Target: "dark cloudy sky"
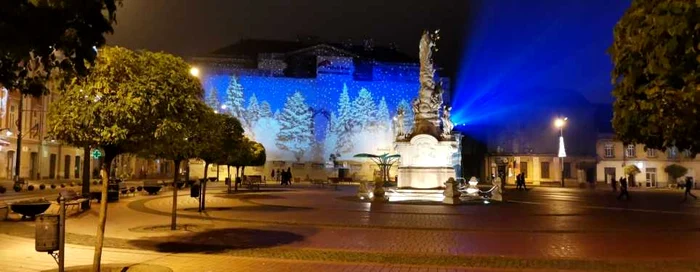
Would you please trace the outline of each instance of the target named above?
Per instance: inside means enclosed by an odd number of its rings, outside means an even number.
[[[443,43],[439,47],[447,54],[453,55],[458,53],[458,42],[462,39],[467,19],[468,0],[434,0],[430,1],[400,0],[205,0],[125,0],[124,6],[118,13],[118,24],[115,29],[115,35],[108,39],[110,43],[135,48],[166,51],[183,56],[191,56],[206,53],[237,41],[242,38],[281,39],[292,40],[301,35],[317,36],[324,40],[343,41],[350,38],[358,42],[366,38],[373,38],[377,44],[395,43],[406,53],[417,54],[418,41],[423,28],[441,28],[443,32]]]
[[[476,81],[497,75],[501,81],[509,81],[508,75],[499,72],[505,65],[511,74],[528,79],[535,78],[543,79],[530,85],[573,90],[581,93],[594,102],[610,102],[610,60],[605,51],[612,41],[612,28],[629,4],[629,0],[357,0],[124,0],[124,6],[118,12],[118,22],[114,35],[107,39],[110,44],[132,48],[165,51],[185,57],[201,55],[245,38],[294,40],[299,36],[310,35],[334,42],[352,39],[358,43],[364,38],[373,38],[377,44],[396,43],[402,51],[416,56],[421,30],[427,28],[440,28],[442,33],[436,58],[438,65],[445,67],[464,91],[470,91],[482,84]],[[481,70],[490,73],[476,76]],[[530,63],[539,69],[528,69]]]

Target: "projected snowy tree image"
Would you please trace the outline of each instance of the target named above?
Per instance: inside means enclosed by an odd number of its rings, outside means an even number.
[[[226,91],[226,98],[225,105],[226,107],[225,112],[229,113],[240,120],[245,120],[245,112],[243,90],[244,90],[243,86],[239,83],[236,76],[232,76],[230,79],[230,82]]]
[[[413,124],[413,112],[408,103],[419,86],[414,81],[398,82],[359,82],[342,76],[326,76],[323,80],[313,79],[280,78],[254,75],[210,75],[205,78],[205,85],[210,87],[205,100],[210,107],[238,118],[246,130],[246,135],[265,146],[268,160],[326,162],[331,154],[346,158],[352,158],[352,154],[389,152],[393,141],[392,120],[400,107],[404,112],[405,129],[410,130]]]
[[[305,102],[303,97],[300,92],[295,92],[293,96],[289,97],[279,117],[280,130],[277,136],[277,147],[283,150],[289,151],[293,153],[296,160],[300,161],[304,158],[304,154],[311,148],[313,140],[312,114]]]

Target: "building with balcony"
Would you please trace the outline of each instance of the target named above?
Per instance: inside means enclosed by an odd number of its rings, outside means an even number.
[[[622,142],[614,140],[613,134],[601,134],[597,140],[596,149],[598,159],[597,172],[598,182],[603,182],[610,184],[611,180],[619,180],[624,174],[624,168],[629,165],[635,165],[641,172],[633,176],[634,184],[630,181],[630,186],[651,187],[666,187],[670,185],[675,185],[677,181],[672,180],[664,170],[668,165],[677,164],[683,166],[688,169],[686,176],[692,177],[697,180],[696,170],[700,168],[700,159],[691,157],[689,151],[680,151],[676,149],[665,150],[648,149],[642,144],[634,144],[624,145]]]

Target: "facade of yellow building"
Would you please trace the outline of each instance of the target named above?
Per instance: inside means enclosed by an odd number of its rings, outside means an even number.
[[[612,179],[619,180],[624,173],[625,166],[630,165],[636,165],[641,172],[634,176],[635,183],[634,186],[647,187],[664,187],[673,186],[678,182],[671,179],[664,170],[668,165],[677,164],[686,167],[688,170],[686,176],[692,177],[697,180],[697,169],[700,169],[700,158],[691,158],[689,152],[675,150],[665,150],[645,149],[644,145],[624,145],[619,141],[615,141],[612,134],[606,134],[599,137],[596,146],[599,161],[597,165],[597,172],[598,182],[604,182],[609,184]]]

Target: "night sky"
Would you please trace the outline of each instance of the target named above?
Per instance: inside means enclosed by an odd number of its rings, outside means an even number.
[[[359,43],[366,38],[373,38],[377,44],[396,43],[402,51],[416,56],[421,30],[425,28],[440,28],[442,35],[436,60],[454,80],[456,95],[478,92],[489,93],[483,86],[485,81],[500,82],[540,78],[549,79],[531,83],[532,87],[544,85],[548,88],[565,89],[579,92],[593,102],[610,102],[610,60],[605,51],[612,42],[612,28],[629,4],[629,0],[441,0],[437,1],[391,0],[378,1],[374,0],[335,1],[319,0],[125,0],[124,6],[118,13],[118,22],[114,35],[108,38],[109,44],[168,52],[187,57],[203,54],[245,38],[293,40],[300,36],[319,36],[322,40],[339,41],[351,39]]]

